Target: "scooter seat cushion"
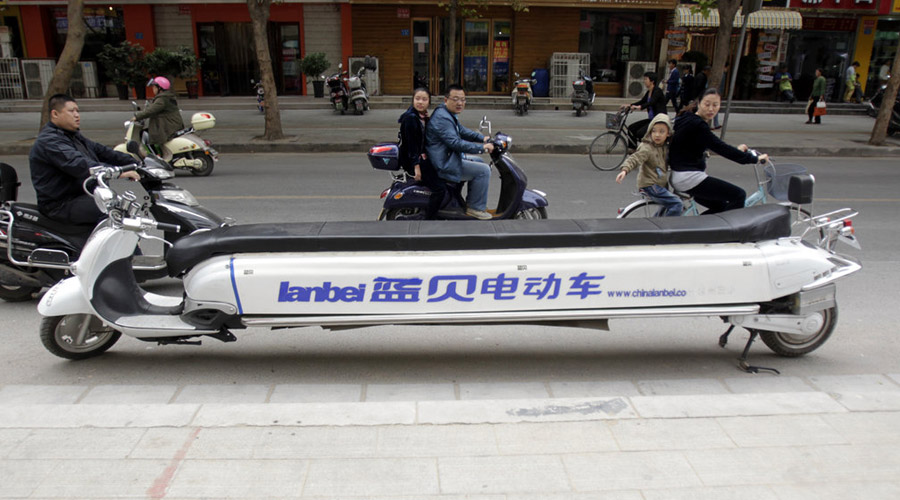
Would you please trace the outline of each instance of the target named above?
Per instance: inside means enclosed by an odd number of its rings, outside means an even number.
[[[448,221],[336,222],[238,225],[223,227],[186,236],[177,241],[167,257],[169,275],[177,277],[204,260],[216,255],[239,253],[304,252],[485,250],[490,249],[586,247],[706,243],[745,243],[790,236],[790,211],[786,205],[762,205],[713,215],[632,219],[553,220]]]
[[[84,235],[85,237],[91,233],[95,226],[91,225],[73,224],[66,222],[61,222],[51,218],[39,211],[37,205],[26,203],[12,203],[10,209],[15,218],[19,219],[37,226],[45,228],[50,231],[65,235]]]

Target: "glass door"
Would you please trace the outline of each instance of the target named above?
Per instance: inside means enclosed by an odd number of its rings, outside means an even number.
[[[493,92],[497,92],[505,94],[510,92],[510,53],[511,21],[494,21],[493,26],[493,47],[491,65],[491,88]]]
[[[468,93],[508,93],[510,88],[511,20],[468,20],[464,23],[463,44],[463,84]]]
[[[488,89],[488,59],[491,35],[490,30],[490,21],[474,20],[467,20],[464,24],[463,69],[463,85],[468,93],[486,93]]]
[[[412,52],[413,66],[412,89],[423,87],[433,90],[434,66],[432,62],[433,57],[431,39],[432,41],[432,24],[430,19],[412,19]]]

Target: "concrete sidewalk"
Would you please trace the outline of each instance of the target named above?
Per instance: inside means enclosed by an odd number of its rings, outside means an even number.
[[[894,499],[900,497],[900,373],[799,378],[736,374],[735,378],[646,381],[623,381],[418,385],[137,386],[0,386],[0,473],[4,478],[2,498],[141,498],[518,499],[637,499]]]
[[[201,134],[221,152],[365,152],[374,143],[396,141],[398,127],[397,118],[406,105],[401,97],[385,98],[373,102],[373,109],[362,116],[340,115],[332,111],[324,99],[293,98],[297,103],[283,105],[281,114],[285,140],[267,141],[255,138],[264,132],[264,120],[249,98],[209,98],[179,101],[186,119],[199,109],[214,112],[218,126]],[[807,156],[872,157],[900,155],[900,137],[889,138],[886,146],[876,147],[867,145],[875,120],[865,115],[826,115],[822,125],[807,125],[802,103],[786,104],[777,112],[760,104],[766,113],[734,113],[729,116],[726,141],[733,144],[743,143],[774,156]],[[513,137],[513,153],[541,153],[586,154],[593,138],[605,131],[605,115],[626,100],[620,99],[599,99],[592,112],[578,118],[562,102],[559,109],[534,110],[524,117],[515,116],[513,110],[492,101],[474,101],[461,116],[462,124],[476,129],[482,114],[491,118],[494,131],[501,130]],[[82,129],[89,138],[110,145],[122,142],[124,133],[122,122],[131,116],[130,102],[107,99],[86,99],[79,102],[83,111]],[[38,130],[39,115],[33,103],[20,106],[7,106],[7,112],[0,112],[0,155],[26,155]],[[852,106],[835,104],[835,110],[851,110]],[[644,117],[639,112],[633,119]]]

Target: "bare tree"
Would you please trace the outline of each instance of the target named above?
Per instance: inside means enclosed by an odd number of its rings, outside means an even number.
[[[67,10],[68,27],[65,45],[56,65],[46,93],[44,97],[39,127],[43,127],[49,120],[49,112],[47,108],[49,97],[58,94],[67,92],[73,70],[81,55],[86,32],[86,26],[83,19],[83,0],[69,0]]]
[[[883,94],[881,104],[873,129],[869,142],[869,144],[878,146],[883,145],[885,140],[894,105],[900,85],[900,51],[897,51],[891,70],[891,77]]]
[[[272,63],[268,43],[268,22],[270,15],[270,7],[273,0],[247,0],[248,10],[252,21],[253,37],[260,73],[260,78],[265,94],[265,130],[263,138],[267,140],[284,139],[283,134]]]

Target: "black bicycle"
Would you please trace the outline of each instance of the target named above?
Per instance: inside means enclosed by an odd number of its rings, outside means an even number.
[[[630,105],[615,113],[606,113],[606,127],[608,131],[602,133],[592,140],[589,151],[590,160],[594,167],[602,171],[609,171],[620,167],[629,154],[637,148],[638,140],[626,125],[627,118],[631,111]]]

